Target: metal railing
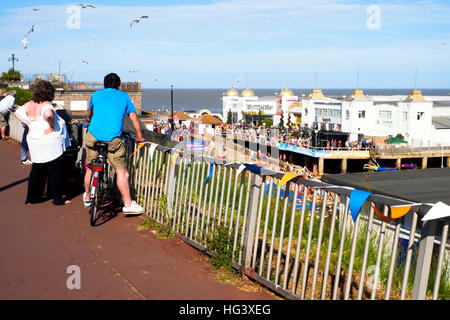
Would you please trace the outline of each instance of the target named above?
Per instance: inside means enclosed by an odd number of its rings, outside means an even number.
[[[378,147],[374,150],[376,155],[405,155],[416,156],[420,157],[425,155],[436,154],[434,155],[447,154],[450,152],[450,146],[441,146],[419,147],[410,147],[404,146],[396,147],[391,145],[389,146]]]
[[[404,217],[389,223],[383,222],[374,213],[375,208],[387,215],[392,205],[408,205],[406,201],[379,195],[371,195],[358,218],[353,222],[349,208],[349,198],[352,188],[344,188],[315,180],[307,180],[300,178],[278,188],[277,186],[284,174],[255,166],[251,166],[238,175],[239,164],[203,156],[199,156],[162,146],[157,146],[152,158],[151,144],[146,144],[131,160],[132,173],[137,199],[145,208],[145,214],[159,223],[167,225],[187,242],[212,256],[228,252],[231,266],[289,299],[449,299],[450,273],[448,234],[449,219],[423,223],[420,219],[426,212],[411,211]]]
[[[349,207],[352,188],[336,186],[316,180],[309,180],[298,177],[278,187],[284,173],[248,164],[242,172],[241,164],[189,153],[182,149],[147,143],[139,149],[131,140],[127,145],[128,161],[131,185],[137,201],[144,206],[146,216],[169,228],[194,247],[212,256],[221,255],[235,269],[289,299],[353,300],[398,299],[450,299],[450,247],[448,243],[449,218],[424,222],[420,219],[430,208],[423,205],[420,212],[412,210],[402,218],[386,223],[374,213],[381,211],[387,217],[391,206],[411,204],[407,201],[375,194],[371,194],[354,222]],[[12,139],[20,141],[21,135],[18,121],[11,121]]]

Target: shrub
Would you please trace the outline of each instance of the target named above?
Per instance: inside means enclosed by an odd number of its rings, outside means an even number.
[[[10,91],[14,90],[16,91],[15,100],[15,104],[21,106],[31,100],[33,95],[30,91],[17,87],[9,87],[5,90]]]
[[[21,73],[18,71],[11,68],[7,71],[9,72],[3,72],[0,78],[0,81],[4,82],[13,81],[20,81],[22,77]]]

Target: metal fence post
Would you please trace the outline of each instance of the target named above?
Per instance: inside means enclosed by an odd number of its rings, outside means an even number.
[[[174,189],[176,181],[175,179],[177,163],[176,165],[176,157],[174,160],[174,157],[175,153],[172,153],[170,158],[170,162],[168,164],[168,170],[166,179],[167,195],[166,199],[167,201],[167,206],[168,214],[169,218],[173,217],[173,209]],[[174,162],[172,166],[172,161]]]
[[[421,238],[419,245],[419,249],[416,268],[415,273],[414,283],[412,296],[412,300],[425,300],[426,296],[429,275],[432,256],[433,249],[436,230],[437,225],[437,221],[426,221],[422,227]]]
[[[250,205],[248,211],[248,221],[244,235],[244,244],[243,251],[244,255],[243,268],[250,268],[252,260],[252,251],[254,242],[256,222],[258,210],[259,195],[261,190],[262,178],[259,174],[254,174],[251,181],[251,192]]]

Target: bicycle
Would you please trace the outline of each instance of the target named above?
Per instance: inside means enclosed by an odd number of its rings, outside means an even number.
[[[94,148],[98,153],[98,157],[91,163],[86,165],[92,172],[89,188],[89,192],[91,201],[90,212],[90,225],[95,227],[95,223],[98,218],[99,207],[104,204],[110,201],[112,193],[116,186],[116,176],[115,172],[111,184],[108,179],[108,173],[109,175],[107,162],[108,144],[103,142],[95,142]]]

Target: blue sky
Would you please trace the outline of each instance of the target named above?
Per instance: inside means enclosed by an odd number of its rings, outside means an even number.
[[[322,88],[353,88],[357,86],[356,75],[359,69],[359,88],[414,88],[416,67],[418,71],[417,87],[422,88],[450,88],[450,1],[408,1],[272,0],[168,0],[130,1],[94,0],[87,2],[97,7],[81,9],[79,28],[69,28],[67,22],[72,16],[67,7],[79,2],[15,0],[1,3],[0,12],[0,71],[6,71],[12,64],[7,60],[13,52],[19,60],[15,67],[27,75],[56,72],[57,62],[61,60],[61,69],[74,81],[101,81],[108,72],[117,72],[124,81],[141,80],[144,88],[167,88],[172,84],[178,88],[226,88],[230,87],[271,88],[305,88],[316,87],[315,74],[318,73],[318,86]],[[29,37],[28,49],[24,49],[21,40],[34,23],[36,29]],[[150,18],[130,27],[131,20],[147,14]],[[40,11],[32,11],[31,7],[38,7]],[[84,59],[88,64],[79,62]],[[241,81],[235,81],[242,75]]]

